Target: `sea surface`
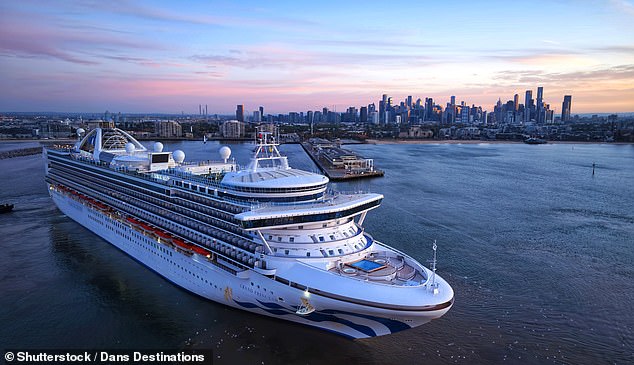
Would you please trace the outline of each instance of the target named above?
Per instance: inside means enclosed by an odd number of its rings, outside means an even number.
[[[213,348],[216,364],[634,364],[634,145],[554,144],[532,146],[521,144],[409,144],[405,145],[349,145],[385,171],[385,177],[332,185],[340,191],[369,191],[385,194],[383,205],[369,214],[363,226],[377,239],[406,252],[424,263],[431,258],[433,240],[438,242],[438,272],[455,288],[456,304],[444,317],[422,326],[388,336],[353,341],[326,332],[237,310],[206,300],[178,288],[63,215],[47,195],[42,157],[38,155],[0,160],[0,201],[17,205],[13,213],[0,215],[0,348],[35,348],[140,349]],[[184,149],[188,159],[217,159],[218,142],[165,143],[167,150]],[[315,166],[299,145],[282,145],[293,167],[316,171]],[[253,147],[246,144],[231,144],[238,162],[245,165]]]

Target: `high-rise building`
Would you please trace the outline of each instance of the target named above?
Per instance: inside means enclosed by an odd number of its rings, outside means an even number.
[[[263,120],[264,118],[264,108],[265,107],[261,106],[259,108],[260,115]]]
[[[368,121],[368,108],[364,106],[360,108],[360,116],[359,121],[362,123],[367,123]]]
[[[385,119],[384,118],[386,110],[386,100],[382,100],[380,101],[379,102],[379,115],[380,121],[381,123],[385,123]],[[385,99],[387,98],[385,94],[383,95]]]
[[[379,123],[379,112],[377,111],[373,111],[370,115],[370,122],[375,125],[378,125]]]
[[[514,96],[514,111],[517,112],[518,112],[519,108],[519,96],[520,95],[516,94]]]
[[[542,124],[544,123],[545,115],[543,105],[543,87],[538,87],[537,90],[536,111],[536,120],[538,124]]]
[[[525,123],[530,121],[533,107],[532,90],[526,90],[524,108],[525,106],[524,113],[524,121]]]
[[[244,123],[234,120],[230,120],[223,123],[220,127],[220,131],[223,137],[228,138],[242,138],[244,135]]]
[[[432,118],[433,109],[434,103],[432,98],[426,98],[425,101],[425,120],[431,120]]]
[[[570,121],[571,111],[571,100],[572,96],[570,95],[565,95],[564,98],[562,105],[561,120],[563,122],[565,122]]]
[[[182,126],[178,122],[170,120],[165,120],[157,122],[157,133],[159,137],[166,138],[182,137]]]
[[[262,121],[260,112],[259,110],[255,110],[254,112],[253,110],[253,122],[258,123]]]
[[[306,118],[306,122],[310,124],[312,124],[314,121],[314,115],[313,111],[307,111]]]
[[[240,122],[244,122],[244,106],[242,105],[237,105],[236,114],[236,119]]]
[[[413,99],[411,95],[407,97],[407,100],[406,104],[408,108],[411,108],[412,106],[412,99]]]

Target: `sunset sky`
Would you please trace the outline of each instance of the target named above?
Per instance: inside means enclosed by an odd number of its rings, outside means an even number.
[[[123,0],[65,1],[4,0],[0,2],[0,111],[135,112],[198,113],[198,104],[207,104],[210,113],[234,113],[236,104],[243,104],[249,112],[263,104],[266,113],[317,110],[325,106],[342,112],[349,106],[361,106],[378,100],[384,92],[399,101],[410,95],[416,98],[432,97],[443,107],[450,95],[490,111],[499,97],[504,102],[518,92],[522,103],[525,90],[544,86],[544,99],[559,114],[564,93],[573,95],[572,113],[634,112],[634,1],[623,0],[531,1],[262,1],[127,1]]]

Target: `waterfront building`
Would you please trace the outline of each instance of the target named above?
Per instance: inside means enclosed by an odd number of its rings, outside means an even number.
[[[237,120],[230,120],[223,123],[220,128],[221,135],[225,138],[243,138],[245,134],[245,128],[244,123]]]
[[[160,121],[156,124],[157,130],[157,135],[161,138],[179,138],[183,136],[182,127],[178,122],[170,120],[166,120],[164,121]]]

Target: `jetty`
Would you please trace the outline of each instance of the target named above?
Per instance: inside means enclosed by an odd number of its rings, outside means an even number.
[[[374,168],[374,160],[365,158],[352,151],[342,148],[340,143],[334,142],[319,138],[312,138],[307,142],[300,143],[303,148],[319,168],[331,181],[337,181],[371,177],[384,176],[384,171]]]
[[[0,152],[0,160],[10,158],[25,156],[38,154],[42,153],[42,147],[30,147],[28,148],[23,148]]]

